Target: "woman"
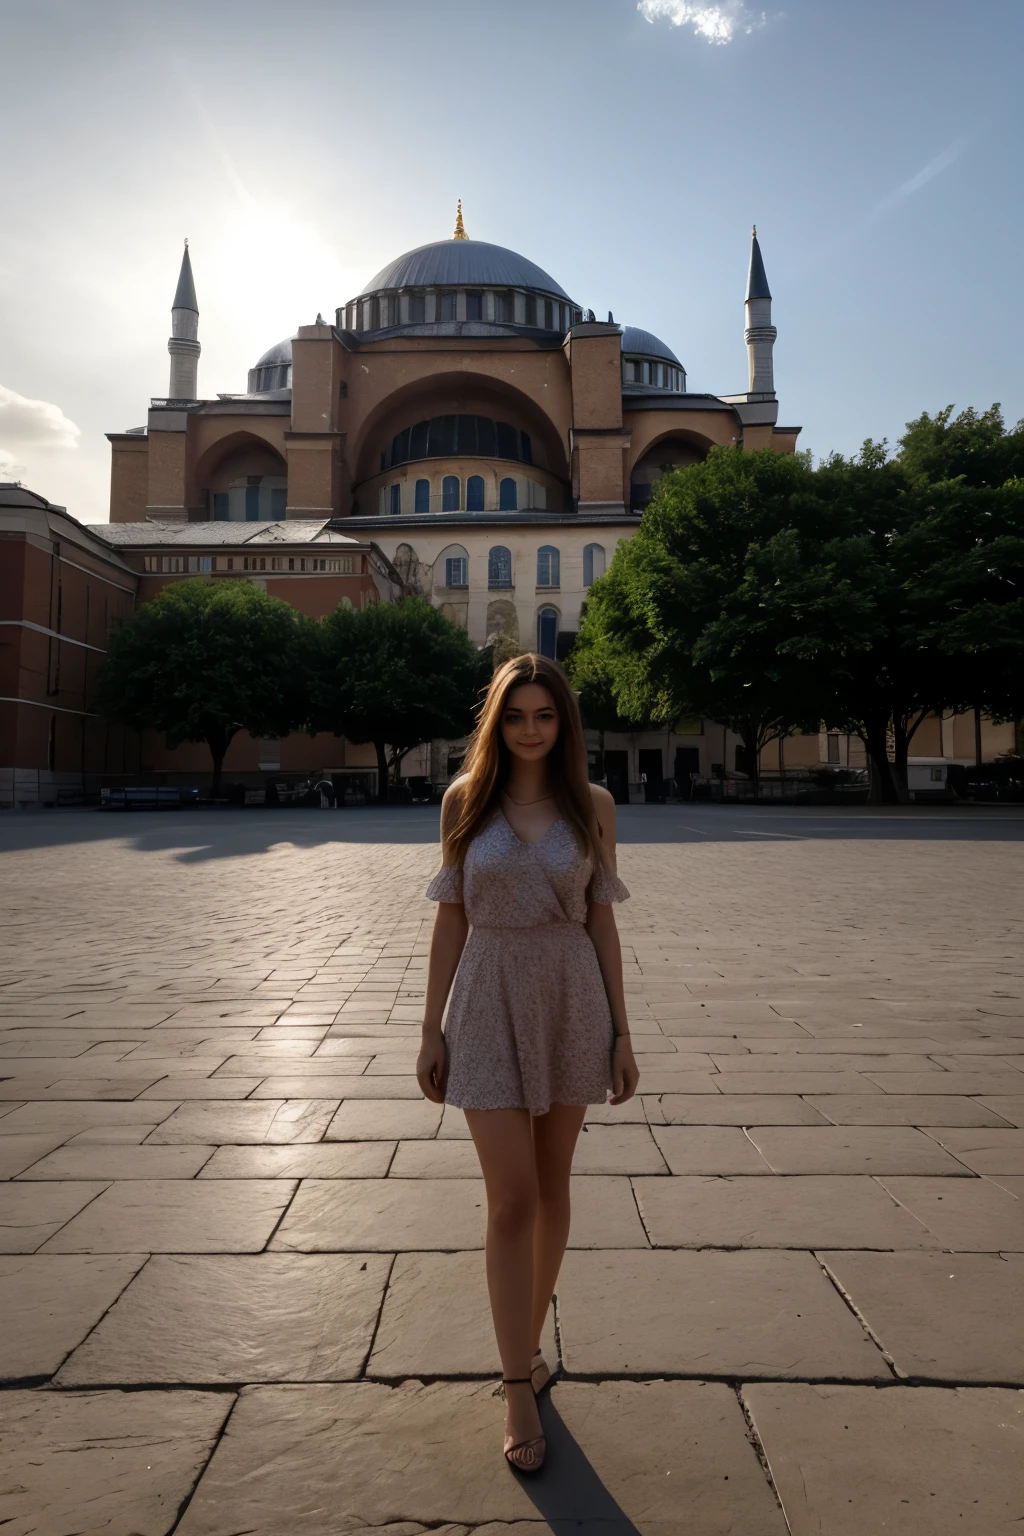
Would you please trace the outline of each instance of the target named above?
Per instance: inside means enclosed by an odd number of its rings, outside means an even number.
[[[588,783],[586,751],[577,701],[558,664],[529,653],[510,660],[494,676],[466,757],[463,774],[447,789],[441,815],[443,866],[426,893],[439,904],[431,947],[418,1081],[427,1098],[463,1108],[481,1165],[487,1196],[486,1270],[507,1408],[504,1455],[520,1471],[539,1471],[546,1451],[535,1399],[552,1378],[539,1344],[570,1229],[570,1164],[588,1103],[625,1103],[637,1089],[638,1075],[628,1032],[619,943],[611,903],[629,897],[615,873],[615,804],[606,789]],[[450,988],[452,992],[444,1033],[441,1023]]]

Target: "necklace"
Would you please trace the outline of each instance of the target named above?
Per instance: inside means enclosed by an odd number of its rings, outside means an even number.
[[[535,804],[542,803],[547,800],[554,798],[551,793],[538,799],[529,801],[522,801],[514,799],[507,791],[503,791],[507,799],[516,806],[529,806]]]

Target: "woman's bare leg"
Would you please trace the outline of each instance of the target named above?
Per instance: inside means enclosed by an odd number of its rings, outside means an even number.
[[[507,1390],[507,1432],[517,1441],[534,1438],[542,1433],[534,1395],[529,1382],[533,1346],[534,1236],[538,1200],[537,1179],[529,1112],[523,1109],[464,1111],[482,1168],[487,1197],[486,1270],[493,1321],[504,1377],[527,1378],[527,1385]]]
[[[533,1312],[531,1330],[531,1347],[534,1352],[538,1347],[564,1254],[570,1229],[570,1176],[574,1150],[585,1115],[585,1106],[552,1104],[547,1114],[533,1118],[532,1127],[536,1168],[538,1197],[533,1242]]]

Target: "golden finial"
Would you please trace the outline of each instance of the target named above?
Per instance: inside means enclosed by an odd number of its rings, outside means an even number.
[[[461,199],[459,197],[457,207],[457,214],[454,232],[452,238],[458,240],[465,240],[469,238],[464,228]]]
[[[756,239],[757,237],[756,223],[752,227],[752,239]]]

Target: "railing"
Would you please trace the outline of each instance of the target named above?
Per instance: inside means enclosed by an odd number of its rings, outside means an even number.
[[[564,509],[539,504],[525,505],[518,493],[512,505],[508,505],[509,498],[495,500],[493,494],[470,500],[463,485],[457,498],[443,493],[432,493],[426,496],[415,496],[413,484],[406,482],[400,488],[400,497],[395,506],[391,497],[392,487],[387,487],[382,499],[379,494],[355,496],[355,506],[360,516],[397,516],[442,514],[505,513],[519,513],[559,511]],[[541,491],[542,487],[536,485],[536,490]]]

